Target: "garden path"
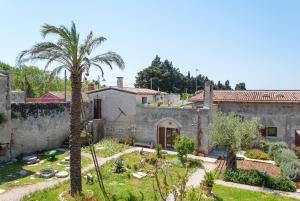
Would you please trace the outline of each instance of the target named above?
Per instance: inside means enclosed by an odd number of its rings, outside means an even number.
[[[38,190],[43,190],[43,189],[52,187],[56,185],[65,181],[69,180],[69,176],[68,178],[65,178],[53,180],[49,179],[43,182],[41,182],[34,184],[18,187],[0,194],[0,200],[3,201],[19,201],[23,197]],[[100,166],[104,164],[108,161],[119,157],[124,154],[130,153],[141,149],[139,148],[134,147],[128,149],[124,151],[113,155],[109,157],[103,158],[97,157],[98,161],[98,162]],[[83,171],[81,172],[85,173],[93,169],[95,164],[91,164],[81,170]],[[90,154],[82,152],[82,155],[91,159],[93,158]]]

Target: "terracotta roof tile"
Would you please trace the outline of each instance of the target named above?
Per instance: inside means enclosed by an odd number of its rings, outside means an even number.
[[[163,92],[150,89],[145,88],[141,88],[125,87],[121,88],[115,87],[105,87],[107,88],[98,89],[100,90],[89,91],[88,94],[93,93],[94,93],[107,90],[111,89],[125,92],[130,93],[136,94],[139,95],[149,95],[164,94],[168,94],[165,92]]]
[[[300,90],[247,90],[243,91],[225,90],[214,90],[213,93],[213,101],[216,102],[267,102],[296,103],[300,103]],[[202,90],[198,91],[196,95],[193,96],[188,100],[192,102],[203,101],[203,99],[204,91]]]

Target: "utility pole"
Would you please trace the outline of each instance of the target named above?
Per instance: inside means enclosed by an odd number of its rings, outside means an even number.
[[[67,100],[66,95],[66,82],[67,82],[66,69],[64,72],[64,99],[66,103],[66,98]]]
[[[197,81],[198,73],[199,69],[196,68],[196,83],[195,94],[197,92],[198,88]]]
[[[151,90],[152,88],[152,78],[150,78]]]
[[[98,74],[98,89],[100,89],[100,76]]]

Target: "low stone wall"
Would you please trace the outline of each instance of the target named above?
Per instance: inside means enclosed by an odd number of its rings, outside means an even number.
[[[70,108],[70,103],[37,103],[31,104],[17,103],[15,104],[11,104],[12,131],[11,142],[11,151],[13,157],[18,155],[22,153],[28,153],[41,150],[52,148],[58,146],[67,138],[69,132],[70,116],[69,118]]]

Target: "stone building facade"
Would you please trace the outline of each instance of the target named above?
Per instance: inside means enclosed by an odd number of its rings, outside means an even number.
[[[165,148],[173,149],[175,136],[179,134],[187,136],[195,140],[199,146],[199,150],[206,155],[210,150],[210,146],[209,139],[207,135],[208,131],[208,125],[211,120],[211,114],[212,102],[208,97],[205,107],[198,108],[184,107],[161,107],[141,103],[140,99],[149,96],[161,96],[163,100],[167,95],[167,93],[148,89],[123,87],[120,83],[117,87],[109,87],[88,92],[88,93],[94,104],[94,119],[96,115],[103,121],[105,137],[112,137],[121,139],[125,139],[132,135],[137,142],[146,142],[154,144],[160,144]],[[207,85],[206,89],[209,94],[210,92],[210,85]],[[160,99],[153,99],[160,103]]]
[[[245,117],[258,117],[263,127],[261,131],[262,135],[268,140],[273,141],[283,141],[287,142],[289,146],[300,146],[300,91],[296,90],[255,90],[237,91],[229,90],[231,91],[224,90],[220,91],[216,90],[213,93],[213,102],[216,108],[216,111],[227,113],[233,112],[241,115]],[[194,107],[202,107],[205,94],[204,91],[200,91],[189,100],[193,103]]]

